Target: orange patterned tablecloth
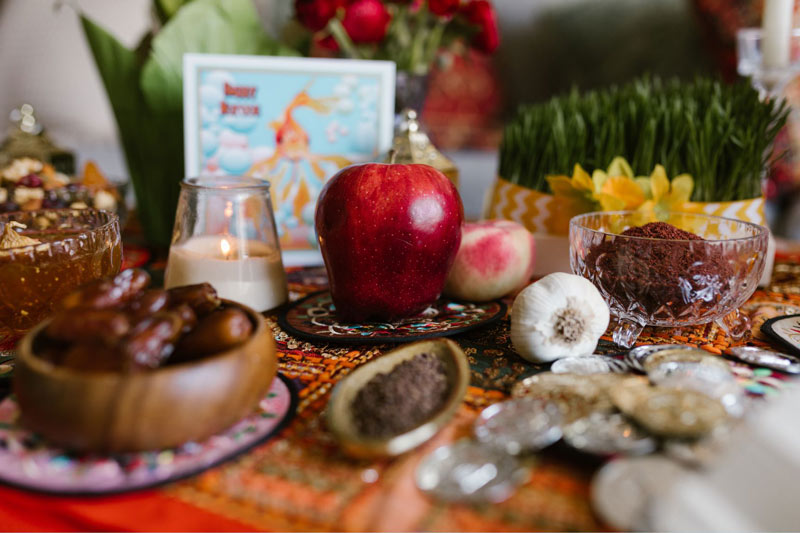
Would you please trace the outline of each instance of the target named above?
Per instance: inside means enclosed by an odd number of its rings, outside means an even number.
[[[153,490],[112,497],[84,498],[46,496],[0,487],[0,530],[157,530],[161,531],[266,530],[410,530],[421,531],[604,530],[589,506],[589,483],[601,462],[557,446],[539,456],[528,481],[505,503],[489,505],[459,505],[436,502],[415,490],[413,472],[420,460],[436,447],[468,433],[471,421],[482,407],[504,398],[515,381],[546,368],[528,363],[514,354],[509,341],[507,318],[493,326],[454,337],[466,351],[472,366],[472,386],[457,417],[435,440],[395,461],[354,461],[342,456],[324,425],[322,413],[333,385],[357,366],[380,355],[390,346],[348,347],[308,343],[289,336],[278,327],[274,316],[269,316],[279,345],[280,371],[298,385],[300,400],[297,418],[275,438],[235,460],[190,479]],[[800,305],[800,263],[786,258],[777,264],[771,288],[755,293],[746,307],[758,320]],[[646,329],[640,342],[691,342],[714,353],[724,350],[731,342],[713,325],[676,331]],[[326,281],[321,270],[298,270],[290,272],[290,289],[294,298],[320,288]],[[782,386],[784,377],[762,370],[751,374],[749,390],[755,394],[772,394]],[[599,348],[607,352],[615,349],[606,337]],[[753,338],[748,342],[763,345],[763,339]]]

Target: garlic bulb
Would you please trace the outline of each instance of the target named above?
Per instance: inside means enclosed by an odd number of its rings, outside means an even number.
[[[515,349],[520,356],[532,362],[545,362],[564,357],[589,355],[593,352],[600,336],[605,332],[609,322],[609,309],[596,287],[588,280],[580,276],[564,273],[552,273],[535,282],[519,293],[513,304],[511,320],[511,339]]]

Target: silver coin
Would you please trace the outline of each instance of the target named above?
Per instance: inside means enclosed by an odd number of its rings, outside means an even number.
[[[696,379],[714,383],[719,382],[728,382],[735,381],[735,377],[730,369],[728,365],[708,364],[704,361],[666,361],[648,370],[648,377],[653,384],[662,385],[665,380],[672,379]]]
[[[704,438],[687,440],[681,439],[666,439],[663,443],[663,450],[666,455],[679,461],[691,467],[701,467],[709,464],[719,455],[729,440],[732,428],[732,424],[722,424],[711,431],[709,435]]]
[[[667,495],[678,480],[687,471],[676,462],[659,455],[652,455],[643,457],[623,458],[606,463],[592,479],[591,498],[593,508],[604,521],[616,529],[623,530],[650,531],[654,530],[650,516],[650,512],[654,503]]]
[[[730,355],[746,363],[757,366],[765,367],[787,373],[796,374],[800,374],[800,359],[790,355],[763,348],[751,346],[737,346],[729,349]]]
[[[625,373],[629,371],[629,367],[626,362],[607,356],[594,354],[594,355],[574,357],[569,357],[556,360],[551,366],[550,370],[554,373],[569,373],[582,375],[608,373]]]
[[[514,455],[524,452],[538,451],[561,439],[561,412],[556,404],[536,397],[520,397],[492,405],[483,410],[474,423],[473,430],[475,437],[487,446]]]
[[[627,352],[624,358],[625,362],[632,368],[644,373],[645,371],[643,364],[645,359],[653,353],[664,350],[671,349],[696,349],[695,347],[686,345],[659,344],[657,345],[642,345],[634,348]]]
[[[730,370],[724,366],[710,365],[698,362],[671,361],[659,365],[648,372],[648,377],[653,384],[665,387],[692,390],[703,393],[720,401],[730,416],[739,417],[744,414],[746,404],[744,391]]]
[[[629,421],[626,417],[619,413],[596,412],[563,427],[564,441],[574,448],[589,453],[600,455],[609,455],[617,453],[623,453],[633,455],[642,455],[652,452],[657,447],[657,441],[645,431]]]
[[[417,468],[415,478],[417,487],[422,491],[438,499],[453,502],[500,502],[510,497],[514,490],[528,478],[529,471],[516,457],[493,449],[473,440],[463,439],[452,444],[440,447],[425,458]]]

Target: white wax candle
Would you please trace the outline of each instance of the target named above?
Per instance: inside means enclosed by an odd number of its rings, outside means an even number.
[[[208,282],[215,288],[220,297],[244,304],[260,312],[274,308],[286,301],[288,297],[287,281],[280,254],[277,249],[259,241],[247,240],[240,244],[236,238],[221,236],[203,236],[191,238],[183,244],[171,246],[165,276],[165,287],[169,288]]]
[[[768,69],[784,68],[790,65],[790,57],[791,37],[793,22],[794,0],[764,0],[762,23],[762,65]]]

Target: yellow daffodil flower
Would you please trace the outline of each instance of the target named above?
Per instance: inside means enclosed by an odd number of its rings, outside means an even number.
[[[565,176],[548,176],[547,180],[555,197],[569,199],[572,206],[581,208],[581,212],[586,212],[592,210],[601,210],[605,211],[631,209],[635,209],[645,201],[645,195],[640,185],[633,180],[633,173],[628,163],[622,157],[616,157],[606,171],[595,170],[591,177],[579,164],[575,165],[572,178]]]
[[[593,210],[596,206],[596,201],[594,197],[594,187],[592,179],[586,171],[578,164],[576,164],[571,178],[565,175],[553,176],[548,176],[546,178],[555,197],[561,199],[571,207],[579,212],[585,212]]]
[[[606,170],[595,170],[591,176],[577,163],[574,167],[572,177],[564,175],[550,176],[546,178],[555,197],[568,212],[581,213],[592,211],[638,210],[654,219],[664,220],[668,211],[680,211],[684,203],[688,202],[693,189],[693,179],[689,174],[683,174],[670,181],[663,166],[657,164],[650,176],[635,177],[630,165],[622,156],[614,158]]]
[[[644,212],[649,212],[658,220],[665,220],[669,211],[681,211],[685,203],[689,201],[693,188],[693,178],[687,174],[682,174],[676,177],[670,182],[667,176],[666,171],[662,165],[657,165],[649,177],[636,177],[637,183],[641,184],[648,199],[638,209]]]

